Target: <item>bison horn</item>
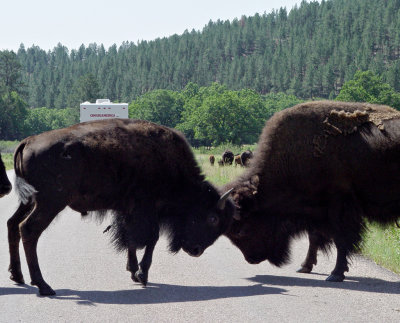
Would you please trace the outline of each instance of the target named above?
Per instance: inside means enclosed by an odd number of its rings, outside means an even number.
[[[217,204],[217,208],[221,210],[223,210],[225,207],[226,201],[233,189],[233,188],[229,190],[222,195],[219,200]]]

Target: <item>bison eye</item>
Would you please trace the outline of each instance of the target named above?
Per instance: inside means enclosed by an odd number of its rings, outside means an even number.
[[[208,220],[209,224],[210,224],[214,226],[218,225],[219,221],[219,217],[215,215],[212,215],[208,217]]]
[[[236,229],[238,230],[234,231],[234,236],[237,238],[244,238],[246,235],[246,231],[243,229]]]

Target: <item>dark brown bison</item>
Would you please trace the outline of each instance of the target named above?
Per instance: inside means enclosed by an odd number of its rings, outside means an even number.
[[[241,158],[241,155],[236,155],[234,158],[235,166],[240,165],[238,166],[243,166]]]
[[[222,159],[225,165],[232,165],[234,159],[234,155],[232,151],[226,150],[222,155]]]
[[[222,234],[226,231],[231,222],[234,206],[227,198],[227,194],[221,197],[215,188],[205,180],[183,135],[171,129],[144,121],[115,119],[82,123],[63,129],[51,131],[24,139],[16,150],[14,158],[16,177],[16,186],[21,202],[18,209],[8,221],[11,279],[19,283],[24,283],[20,264],[19,243],[22,238],[32,283],[38,287],[41,295],[51,295],[56,294],[42,277],[38,261],[36,248],[39,237],[58,213],[67,206],[83,214],[93,210],[99,217],[104,216],[106,210],[111,210],[113,217],[111,228],[117,249],[129,251],[127,267],[133,280],[146,285],[153,252],[161,227],[168,233],[170,250],[175,253],[182,249],[192,256],[198,256]],[[143,259],[138,263],[135,251],[140,248],[145,248]]]
[[[239,212],[240,221],[234,221],[227,235],[242,252],[249,263],[256,264],[266,260],[279,267],[288,261],[290,241],[299,234],[308,233],[310,244],[308,254],[299,271],[309,273],[317,262],[317,249],[325,250],[333,243],[337,249],[336,265],[327,281],[339,282],[345,280],[344,272],[348,270],[348,257],[359,246],[365,226],[364,221],[369,220],[384,224],[396,222],[400,215],[400,112],[389,107],[369,104],[322,101],[301,104],[276,114],[267,122],[261,136],[255,156],[249,169],[237,180],[227,185],[225,189],[233,188],[232,196]]]
[[[215,160],[215,156],[214,155],[210,155],[209,157],[209,161],[212,166],[214,166]]]
[[[12,186],[7,176],[5,167],[1,157],[1,152],[0,155],[0,198],[9,193],[11,192]]]
[[[240,157],[241,157],[242,165],[246,167],[248,167],[250,162],[250,159],[253,158],[253,153],[249,150],[247,150],[243,152]]]

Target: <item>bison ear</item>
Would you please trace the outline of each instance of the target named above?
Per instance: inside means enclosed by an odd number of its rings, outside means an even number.
[[[233,190],[233,188],[231,188],[231,189],[224,193],[220,198],[217,204],[217,208],[220,210],[224,210],[225,209],[226,201],[228,198],[230,194]]]

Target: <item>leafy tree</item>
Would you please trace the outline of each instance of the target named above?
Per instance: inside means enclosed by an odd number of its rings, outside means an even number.
[[[170,127],[175,127],[180,121],[183,108],[183,101],[177,92],[166,90],[156,90],[147,93],[135,100],[129,105],[130,117],[133,118],[147,120]]]
[[[235,144],[252,143],[256,141],[266,119],[266,115],[261,96],[252,90],[230,91],[224,86],[214,83],[210,88],[201,88],[196,96],[191,98],[185,105],[185,109],[182,122],[177,128],[181,130],[191,139],[192,138],[206,145],[218,145],[222,143],[229,142]]]
[[[357,71],[353,79],[345,83],[336,99],[337,101],[366,102],[384,104],[400,109],[400,93],[396,93],[390,85],[384,82],[380,76],[376,75],[371,71]]]
[[[304,101],[291,94],[286,94],[281,92],[279,93],[271,93],[264,96],[263,97],[264,101],[263,105],[265,110],[266,116],[268,119],[275,113],[282,110],[300,103]]]
[[[47,131],[62,128],[69,126],[78,122],[78,114],[76,113],[76,109],[69,108],[63,109],[50,109],[44,107],[38,108],[28,109],[26,117],[24,121],[25,136],[37,134]]]

